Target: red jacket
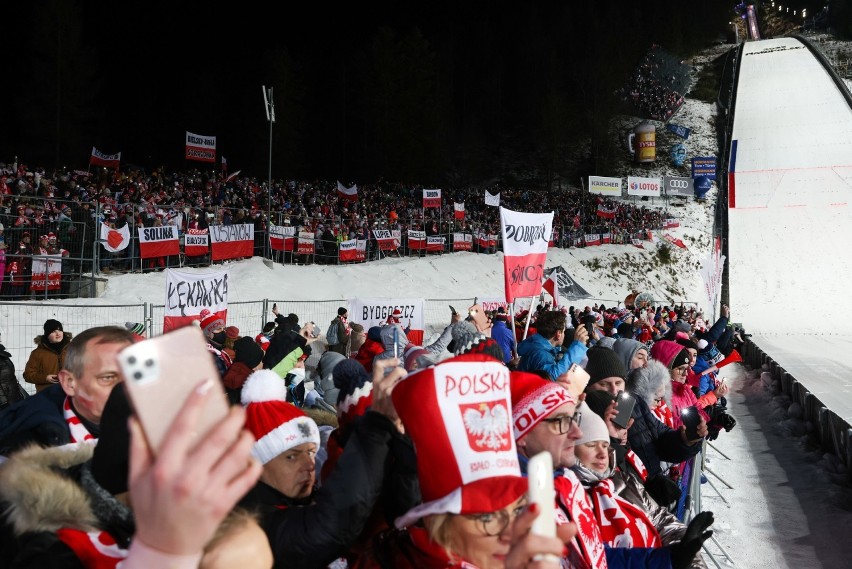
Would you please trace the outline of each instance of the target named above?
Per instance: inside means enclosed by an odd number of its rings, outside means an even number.
[[[354,357],[355,360],[362,364],[368,373],[372,373],[373,360],[375,356],[384,352],[384,345],[380,342],[367,338]]]

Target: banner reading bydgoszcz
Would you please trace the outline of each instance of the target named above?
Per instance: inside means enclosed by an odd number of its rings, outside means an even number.
[[[339,259],[341,262],[364,261],[366,260],[366,240],[360,240],[353,239],[340,242],[339,251]]]
[[[620,178],[593,176],[589,176],[589,193],[594,194],[614,196],[620,197],[622,194],[622,179]]]
[[[395,251],[398,246],[390,230],[373,230],[373,234],[378,244],[378,248],[383,251]]]
[[[199,135],[186,131],[185,159],[206,162],[216,163],[216,136]]]
[[[120,165],[121,155],[121,151],[115,154],[109,155],[104,154],[97,150],[93,145],[90,160],[90,165],[95,165],[118,169]]]
[[[395,309],[399,309],[401,313],[400,320],[400,325],[404,328],[408,327],[410,320],[410,329],[406,334],[409,342],[418,345],[422,345],[425,327],[424,314],[425,301],[421,298],[401,298],[397,299],[383,298],[357,298],[348,300],[348,308],[350,317],[353,322],[357,321],[363,325],[365,330],[369,330],[373,326],[382,326],[387,323],[388,317],[392,315]],[[401,345],[399,349],[401,354],[405,347]]]
[[[660,178],[631,177],[631,175],[628,179],[628,195],[639,196],[659,197],[661,194],[661,182]]]
[[[270,246],[272,251],[293,251],[295,240],[295,227],[289,226],[284,226],[270,225]]]
[[[297,254],[311,255],[315,253],[315,232],[307,232],[301,231],[298,233],[297,248]]]
[[[453,233],[453,251],[468,251],[472,250],[472,234],[466,233]]]
[[[207,229],[188,229],[184,237],[184,254],[188,257],[201,256],[206,255],[209,251],[209,233]]]
[[[504,273],[506,302],[511,303],[515,298],[536,296],[540,294],[550,237],[552,232],[553,212],[540,214],[511,211],[500,206],[500,212],[504,257]]]
[[[32,277],[30,291],[46,291],[59,290],[61,285],[61,272],[62,258],[61,254],[56,254],[52,255],[35,255],[32,259]]]
[[[412,230],[408,230],[408,250],[422,250],[426,248],[426,235],[425,231]]]
[[[423,208],[441,208],[441,189],[423,189]]]
[[[212,225],[209,227],[212,255],[210,259],[214,261],[226,259],[230,259],[253,256],[254,238],[254,224],[236,224],[234,225]]]
[[[160,227],[143,227],[137,228],[140,248],[140,256],[143,258],[151,258],[174,255],[179,255],[180,250],[178,232],[176,227],[172,226],[164,226]]]
[[[167,280],[166,287],[163,329],[163,333],[188,325],[194,321],[201,319],[201,311],[206,310],[227,322],[229,272],[227,270],[203,273],[192,273],[179,270],[166,269]]]

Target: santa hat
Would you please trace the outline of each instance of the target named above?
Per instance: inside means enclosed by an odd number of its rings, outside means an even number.
[[[399,308],[395,308],[392,313],[392,314],[388,316],[387,320],[387,324],[392,324],[394,323],[399,324],[402,316],[402,313]]]
[[[218,313],[214,313],[207,309],[203,309],[199,315],[200,327],[205,332],[212,332],[212,330],[225,326],[225,321],[220,317]]]
[[[544,419],[548,417],[556,408],[568,403],[575,404],[576,400],[561,384],[547,380],[535,374],[524,372],[511,372],[511,383],[512,417],[515,440],[520,440]]]
[[[271,370],[258,370],[249,375],[242,389],[241,400],[246,409],[246,427],[254,436],[256,441],[252,449],[252,455],[264,464],[290,449],[305,443],[313,443],[320,447],[320,436],[317,424],[302,411],[290,403],[286,402],[286,387],[280,376]]]
[[[423,503],[395,521],[398,528],[406,527],[424,516],[447,513],[466,514],[498,511],[512,503],[527,491],[527,481],[520,474],[517,452],[511,429],[511,410],[509,371],[504,365],[483,354],[467,354],[452,358],[410,375],[395,386],[392,394],[393,404],[416,448],[418,475]]]

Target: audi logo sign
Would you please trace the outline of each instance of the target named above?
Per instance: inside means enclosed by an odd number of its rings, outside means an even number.
[[[680,177],[665,177],[664,182],[667,194],[671,195],[690,196],[694,195],[694,180],[690,178]]]
[[[669,180],[669,187],[675,189],[685,189],[689,187],[688,181],[684,180]]]

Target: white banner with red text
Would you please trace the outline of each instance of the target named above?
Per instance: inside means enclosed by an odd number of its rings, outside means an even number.
[[[533,213],[517,212],[500,207],[501,230],[504,255],[504,272],[506,301],[510,303],[516,298],[540,295],[550,237],[552,232],[553,212],[545,213]]]
[[[166,286],[163,329],[164,333],[190,324],[201,319],[201,311],[206,310],[227,322],[229,271],[225,270],[205,273],[199,273],[170,269],[166,269]]]

